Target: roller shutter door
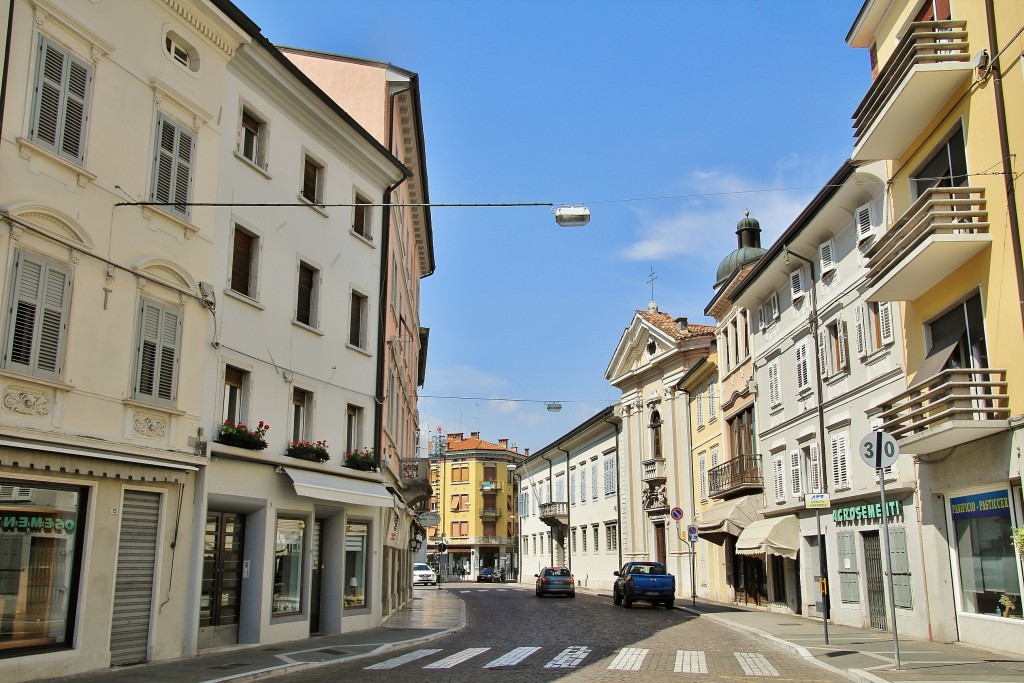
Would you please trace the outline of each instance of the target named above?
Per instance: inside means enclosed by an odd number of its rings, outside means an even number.
[[[143,662],[147,661],[159,516],[160,494],[136,491],[125,491],[122,509],[110,645],[112,666]]]

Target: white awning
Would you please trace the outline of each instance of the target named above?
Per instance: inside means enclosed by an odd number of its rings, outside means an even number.
[[[394,499],[382,483],[350,478],[324,473],[285,467],[284,470],[292,480],[295,491],[298,495],[346,504],[372,506],[390,508],[394,506]]]
[[[743,530],[759,518],[754,500],[755,495],[760,498],[762,494],[751,494],[732,500],[718,503],[703,511],[700,519],[696,524],[701,538],[720,545],[724,543],[727,536],[740,536]]]
[[[799,550],[800,539],[799,530],[799,521],[794,515],[757,520],[752,523],[743,530],[736,542],[735,553],[745,555],[755,555],[772,554],[796,560]]]

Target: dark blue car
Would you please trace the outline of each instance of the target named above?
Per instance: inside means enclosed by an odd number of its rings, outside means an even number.
[[[484,568],[479,571],[477,578],[477,582],[493,582],[497,580],[497,578],[494,568]]]

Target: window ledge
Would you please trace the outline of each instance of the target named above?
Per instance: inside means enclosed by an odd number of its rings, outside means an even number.
[[[224,289],[224,295],[231,298],[260,310],[265,310],[265,306],[263,304],[256,300],[243,294],[229,288]]]
[[[194,225],[187,219],[178,216],[170,212],[163,207],[155,206],[141,206],[142,214],[144,219],[151,222],[154,215],[158,215],[169,220],[180,227],[185,231],[185,237],[190,238],[199,231],[198,227]]]
[[[78,186],[85,188],[89,183],[94,182],[97,176],[87,171],[73,162],[26,138],[18,137],[16,141],[18,145],[20,156],[29,161],[33,155],[37,155],[61,166],[76,175]]]
[[[0,372],[0,377],[7,378],[21,382],[29,382],[49,387],[61,391],[74,391],[76,387],[74,385],[62,382],[40,378],[30,375],[18,373],[10,370],[2,369]]]
[[[802,400],[810,397],[812,393],[812,387],[808,386],[798,390],[797,397],[798,399]]]
[[[312,202],[300,193],[297,195],[298,201],[325,218],[329,218],[330,216],[322,204]]]
[[[268,180],[272,179],[272,175],[263,167],[241,154],[236,150],[234,153],[235,158],[248,167]]]
[[[360,234],[353,229],[350,228],[350,235],[351,235],[368,246],[372,248],[376,248],[376,244],[371,237],[368,237]]]
[[[869,365],[879,361],[888,356],[890,349],[894,342],[888,342],[879,348],[869,352],[861,357],[865,365]]]
[[[354,351],[358,352],[368,357],[372,357],[374,355],[370,351],[358,346],[356,346],[350,343],[346,343],[346,347]]]
[[[293,318],[292,323],[293,327],[294,326],[321,337],[325,336],[325,333],[318,329],[294,319]]]
[[[166,413],[170,415],[183,416],[187,414],[186,411],[168,406],[155,403],[151,403],[135,399],[126,398],[121,400],[124,405],[147,409]]]
[[[777,413],[781,413],[784,408],[783,402],[778,403],[770,406],[769,411],[770,414],[773,415]]]
[[[828,376],[823,378],[824,383],[828,385],[836,384],[842,380],[848,378],[850,373],[848,369],[845,369],[834,373]]]

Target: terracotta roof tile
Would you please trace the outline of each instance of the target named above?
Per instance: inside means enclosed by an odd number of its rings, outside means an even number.
[[[446,449],[448,452],[459,451],[484,450],[490,450],[508,452],[516,452],[496,444],[479,439],[470,437],[471,438],[464,438],[460,441],[448,440]]]
[[[708,335],[714,335],[716,327],[707,325],[690,323],[688,324],[686,333],[681,333],[675,318],[665,313],[659,312],[653,313],[648,310],[638,310],[637,313],[654,326],[678,340]]]

